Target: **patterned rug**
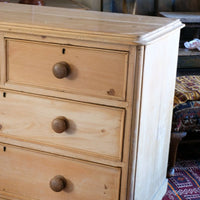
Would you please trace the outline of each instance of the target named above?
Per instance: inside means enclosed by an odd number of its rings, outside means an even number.
[[[174,107],[180,104],[184,103],[189,100],[200,100],[200,76],[198,75],[190,75],[186,76],[180,76],[176,78],[175,96],[174,99]]]
[[[162,200],[200,200],[200,160],[187,161],[185,160],[186,161],[181,161],[177,162],[175,170],[175,176],[170,178],[168,183],[168,187],[166,195],[164,196]]]

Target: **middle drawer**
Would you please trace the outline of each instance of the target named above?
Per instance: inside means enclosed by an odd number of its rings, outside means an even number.
[[[74,152],[79,152],[90,155],[101,157],[112,160],[120,160],[121,158],[123,135],[124,119],[125,111],[122,109],[96,105],[63,100],[59,100],[52,98],[46,98],[30,95],[25,95],[20,93],[8,92],[4,92],[0,91],[0,123],[1,127],[0,136],[9,137],[29,142],[37,143],[67,150]]]

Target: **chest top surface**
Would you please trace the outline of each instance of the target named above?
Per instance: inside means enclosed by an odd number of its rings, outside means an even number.
[[[0,31],[12,31],[14,32],[20,29],[22,33],[27,31],[28,28],[30,33],[35,33],[39,31],[51,32],[54,36],[69,37],[74,34],[82,35],[81,39],[94,40],[98,37],[105,41],[115,42],[116,40],[120,43],[126,43],[130,44],[135,43],[147,43],[162,35],[167,33],[174,29],[182,27],[182,25],[179,19],[170,19],[157,17],[141,16],[126,14],[109,13],[93,11],[89,11],[63,8],[45,7],[26,5],[21,5],[9,3],[10,4],[0,3]]]

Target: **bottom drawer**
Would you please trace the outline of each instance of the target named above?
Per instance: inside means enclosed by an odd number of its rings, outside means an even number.
[[[33,200],[72,200],[119,200],[119,191],[121,170],[118,168],[102,166],[102,165],[76,160],[34,151],[6,145],[0,144],[0,193],[8,193],[9,196],[14,195],[21,196],[22,199]]]

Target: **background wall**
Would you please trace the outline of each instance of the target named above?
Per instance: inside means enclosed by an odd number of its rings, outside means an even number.
[[[85,5],[93,10],[95,10],[100,11],[101,7],[101,0],[77,0],[75,1],[81,3]]]
[[[154,2],[155,4],[154,0],[137,0],[136,9],[136,14],[147,15],[154,15],[155,12],[154,5],[155,7]]]
[[[124,9],[123,4],[123,0],[103,0],[104,4],[103,2],[104,11],[124,12],[125,10],[129,13],[132,13],[135,1],[136,1],[136,14],[147,15],[155,15],[160,11],[172,11],[173,8],[176,11],[199,11],[200,13],[200,0],[126,0],[127,4],[128,4],[127,8]],[[93,10],[101,10],[101,0],[74,0],[81,3],[85,5]]]
[[[137,8],[136,13],[138,14],[153,15],[160,11],[172,11],[172,10],[176,11],[195,12],[200,12],[200,0],[137,0]]]
[[[81,3],[86,6],[93,10],[97,10],[100,11],[101,9],[101,5],[104,9],[104,11],[110,11],[123,12],[124,10],[123,4],[123,0],[102,0],[103,4],[102,6],[101,4],[101,0],[74,0],[77,2]],[[126,1],[128,5],[125,9],[128,13],[132,13],[135,1],[137,1],[137,8],[136,12],[139,14],[152,15],[155,13],[154,5],[154,1],[156,0],[126,0]],[[168,0],[161,0],[164,1],[170,1]],[[58,1],[60,0],[56,0]]]

